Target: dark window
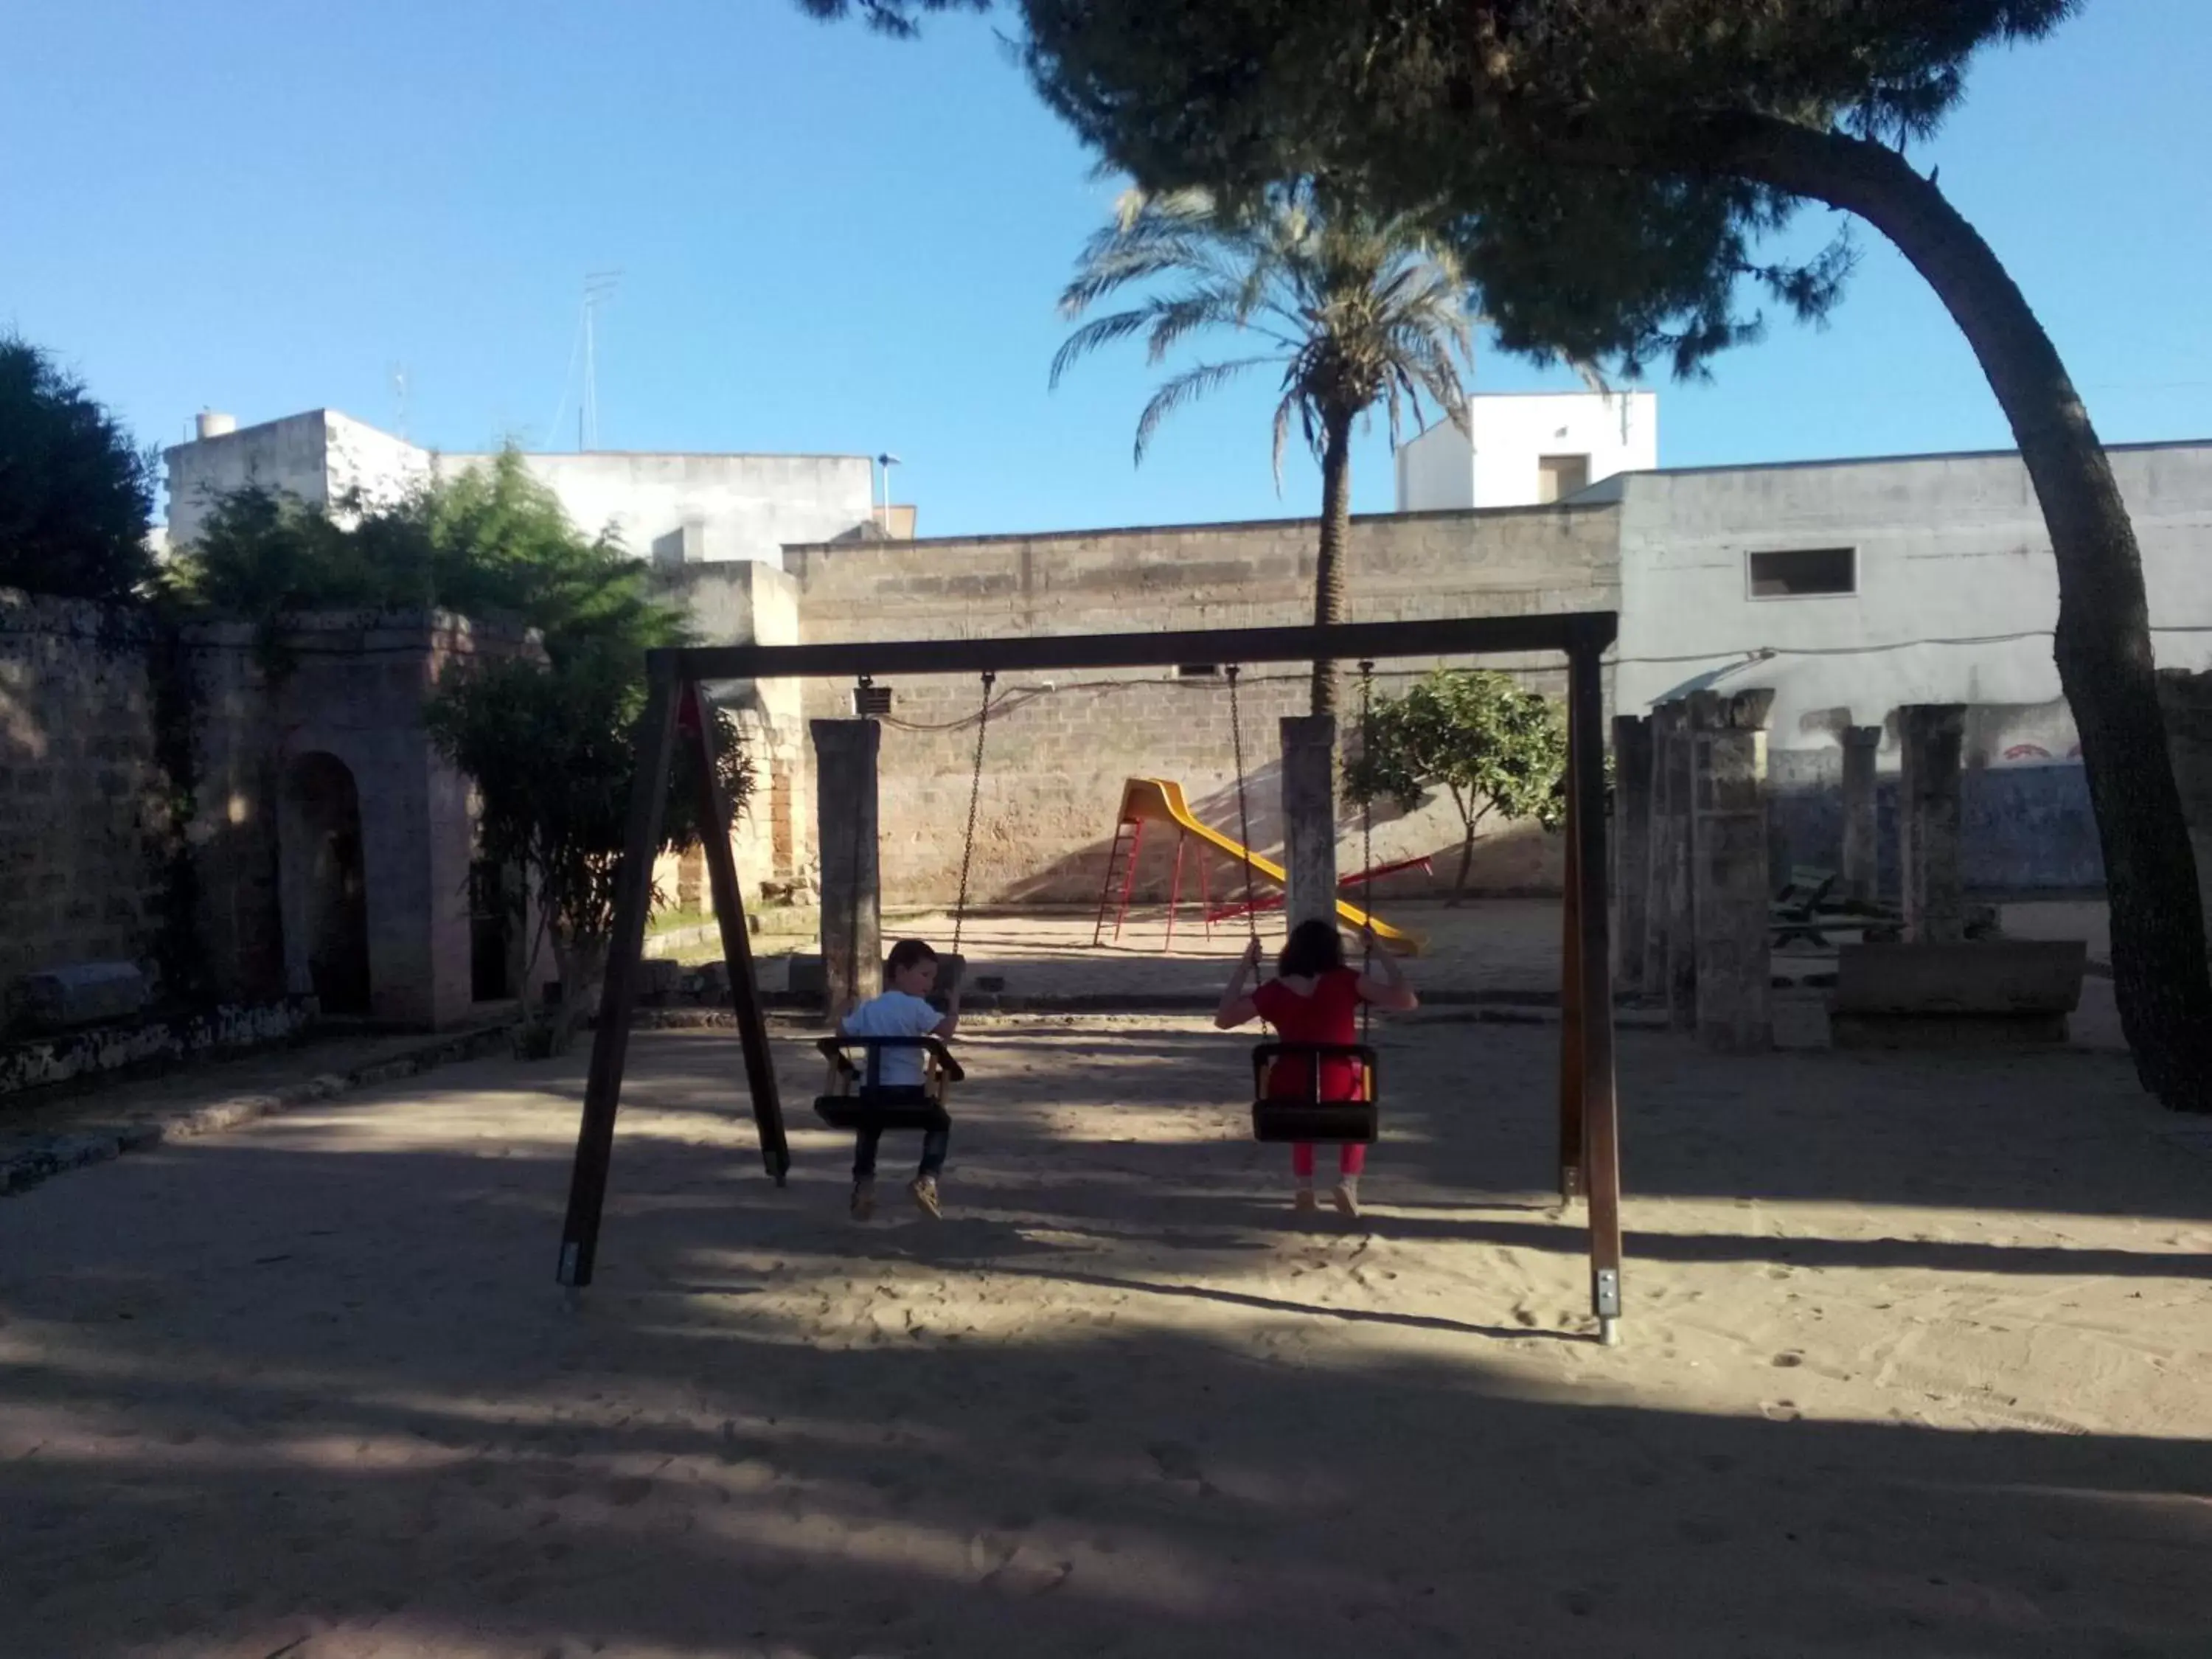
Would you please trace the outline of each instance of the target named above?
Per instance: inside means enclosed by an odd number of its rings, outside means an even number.
[[[1856,592],[1856,550],[1847,547],[1752,552],[1749,556],[1750,596],[1761,599],[1852,594]]]
[[[1218,677],[1219,671],[1218,665],[1207,664],[1188,664],[1177,665],[1176,672],[1179,678],[1208,678]]]

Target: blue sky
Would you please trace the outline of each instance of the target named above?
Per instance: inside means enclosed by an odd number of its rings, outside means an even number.
[[[605,448],[897,453],[926,535],[1310,514],[1319,491],[1307,463],[1273,486],[1264,380],[1181,415],[1139,471],[1129,443],[1150,380],[1135,350],[1095,358],[1048,393],[1058,287],[1113,195],[975,21],[941,22],[918,45],[808,22],[782,0],[298,4],[11,0],[0,57],[0,322],[56,350],[147,440],[173,443],[204,404],[256,421],[324,404],[397,427],[392,367],[405,366],[409,435],[444,448],[575,443],[574,343],[585,272],[622,270],[599,329],[600,440]],[[2212,147],[2212,9],[2202,0],[2095,0],[2051,42],[1982,62],[1966,106],[1924,158],[2008,263],[2059,343],[2108,442],[2212,436],[2212,237],[2201,172]],[[1968,352],[1927,289],[1869,233],[1851,296],[1826,331],[1778,322],[1765,343],[1722,359],[1711,386],[1662,387],[1662,463],[1678,465],[2006,445],[2009,437]],[[1354,464],[1358,507],[1391,506],[1388,447],[1372,433]],[[1553,382],[1485,351],[1477,389],[1517,390]]]

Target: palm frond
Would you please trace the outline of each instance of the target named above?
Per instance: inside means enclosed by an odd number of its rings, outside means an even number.
[[[1149,309],[1133,309],[1093,319],[1075,331],[1060,347],[1052,362],[1048,386],[1055,390],[1066,371],[1083,356],[1101,347],[1142,331],[1152,315]]]
[[[1147,344],[1147,362],[1157,366],[1186,337],[1200,329],[1217,326],[1240,327],[1243,322],[1237,295],[1206,288],[1161,301],[1150,309]]]
[[[1165,283],[1133,308],[1084,325],[1065,342],[1053,361],[1053,383],[1079,357],[1111,341],[1144,334],[1148,362],[1158,366],[1206,328],[1231,328],[1279,349],[1279,354],[1200,364],[1161,385],[1140,416],[1133,452],[1139,463],[1167,415],[1248,369],[1272,362],[1283,372],[1273,420],[1272,457],[1278,489],[1293,422],[1318,455],[1325,431],[1341,419],[1382,413],[1395,444],[1407,419],[1425,428],[1428,402],[1464,427],[1467,386],[1459,365],[1472,362],[1475,325],[1463,270],[1419,217],[1370,218],[1341,185],[1304,179],[1272,187],[1256,199],[1224,203],[1202,191],[1123,192],[1110,222],[1089,238],[1075,276],[1060,295],[1061,310],[1073,320],[1111,293]]]
[[[1152,438],[1161,422],[1178,408],[1214,389],[1249,369],[1276,360],[1265,356],[1234,360],[1221,363],[1202,364],[1171,379],[1158,390],[1146,405],[1139,419],[1133,449],[1133,462],[1140,465]]]
[[[1281,495],[1283,481],[1282,462],[1291,421],[1299,402],[1299,395],[1294,388],[1286,392],[1275,410],[1273,424],[1272,460],[1273,475],[1278,497]]]

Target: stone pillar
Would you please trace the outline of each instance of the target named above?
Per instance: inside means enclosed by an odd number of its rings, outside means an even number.
[[[1285,913],[1286,928],[1311,918],[1336,921],[1336,831],[1334,796],[1336,723],[1333,715],[1283,717],[1280,721],[1282,808],[1285,847],[1284,860],[1288,878]]]
[[[2182,804],[2196,865],[2200,903],[2206,919],[2208,936],[2212,936],[2212,674],[2178,670],[2160,670],[2157,675],[2158,691],[2166,728],[2167,748]]]
[[[1899,842],[1902,905],[1907,939],[1917,943],[1957,942],[1964,938],[1965,909],[1960,852],[1964,704],[1908,705],[1899,709],[1902,770],[1899,805]]]
[[[1694,913],[1696,1026],[1702,1043],[1715,1051],[1757,1051],[1771,1045],[1765,724],[1774,694],[1768,690],[1730,695],[1698,691],[1688,700],[1693,750],[1692,859]]]
[[[1879,897],[1879,861],[1877,794],[1877,755],[1882,732],[1880,726],[1846,726],[1842,731],[1842,837],[1838,875],[1842,897],[1863,902],[1871,902]]]
[[[1616,993],[1634,996],[1642,993],[1650,917],[1652,816],[1652,721],[1647,717],[1616,715],[1613,722],[1614,772],[1612,851],[1614,866],[1613,884],[1616,910],[1614,938]]]
[[[815,756],[817,845],[821,853],[820,936],[829,1011],[838,1015],[854,1000],[873,997],[882,989],[878,825],[878,763],[881,728],[872,720],[815,720],[810,722]]]
[[[1694,891],[1690,878],[1690,790],[1692,751],[1686,704],[1678,701],[1657,706],[1653,712],[1650,860],[1644,967],[1641,980],[1646,995],[1665,998],[1674,1029],[1687,1030],[1695,1027]]]

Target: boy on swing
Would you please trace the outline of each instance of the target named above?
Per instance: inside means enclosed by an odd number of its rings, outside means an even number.
[[[1215,1018],[1218,1029],[1228,1030],[1260,1017],[1273,1026],[1285,1042],[1348,1046],[1356,1042],[1358,1011],[1363,1003],[1393,1012],[1411,1012],[1419,1005],[1395,959],[1367,937],[1369,957],[1381,971],[1365,972],[1346,967],[1340,933],[1334,922],[1316,918],[1303,921],[1291,930],[1278,960],[1276,977],[1248,994],[1245,985],[1260,966],[1262,947],[1255,933],[1224,992]],[[1322,1059],[1317,1097],[1326,1102],[1360,1099],[1362,1082],[1359,1067],[1348,1056]],[[1333,1197],[1336,1210],[1349,1218],[1358,1214],[1358,1192],[1366,1151],[1364,1144],[1346,1143],[1339,1147],[1340,1176]],[[1310,1058],[1304,1065],[1278,1061],[1268,1081],[1271,1098],[1304,1099],[1315,1091]],[[1315,1211],[1315,1147],[1308,1142],[1293,1146],[1294,1209],[1304,1213]]]
[[[886,962],[884,993],[853,1006],[840,1024],[842,1035],[854,1037],[933,1037],[949,1041],[957,1030],[960,983],[957,979],[948,994],[946,1011],[941,1016],[927,1000],[935,987],[939,971],[938,953],[925,941],[911,938],[895,944]],[[918,1170],[908,1188],[917,1206],[931,1218],[942,1216],[938,1180],[949,1150],[949,1127],[925,1130]],[[920,1099],[925,1085],[925,1050],[898,1046],[878,1050],[878,1084],[887,1097],[903,1093]],[[857,1132],[850,1209],[855,1220],[867,1220],[875,1212],[874,1179],[881,1129]]]

